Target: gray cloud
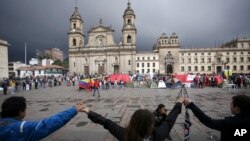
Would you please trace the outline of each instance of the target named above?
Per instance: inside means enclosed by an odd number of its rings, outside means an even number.
[[[132,6],[136,14],[136,24],[138,33],[137,40],[137,50],[150,50],[158,37],[164,32],[169,36],[175,31],[180,39],[182,47],[212,47],[217,44],[230,40],[238,35],[243,36],[250,37],[250,20],[249,16],[250,10],[250,0],[191,0],[157,0],[153,1],[145,0],[131,0]],[[34,57],[35,49],[42,50],[51,47],[56,47],[61,48],[66,54],[67,50],[67,33],[69,29],[69,18],[74,10],[75,0],[1,0],[0,5],[0,38],[6,39],[11,45],[9,49],[9,56],[10,60],[24,60],[24,43],[27,42],[28,48],[28,57]],[[90,27],[98,25],[99,18],[102,18],[105,25],[112,25],[115,31],[115,40],[119,43],[123,21],[122,16],[127,4],[127,0],[78,0],[78,6],[84,21],[84,31],[86,35]]]

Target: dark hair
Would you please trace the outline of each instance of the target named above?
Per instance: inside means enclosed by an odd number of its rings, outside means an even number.
[[[144,138],[151,135],[153,130],[155,119],[153,113],[148,110],[144,109],[140,109],[136,111],[135,111],[131,118],[131,119],[128,126],[126,130],[125,137],[125,141],[142,141],[143,139]]]
[[[239,95],[232,97],[233,106],[235,107],[236,106],[240,108],[240,113],[243,115],[250,116],[250,109],[249,111],[250,107],[250,97],[245,95]]]
[[[6,99],[5,100],[2,105],[2,111],[1,116],[2,118],[15,117],[19,116],[19,112],[21,111],[25,111],[26,107],[26,101],[24,97],[14,96],[12,97],[10,97]]]
[[[159,109],[161,109],[166,106],[163,104],[159,104],[156,110],[158,113]]]

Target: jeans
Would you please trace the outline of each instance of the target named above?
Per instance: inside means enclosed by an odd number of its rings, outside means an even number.
[[[93,96],[95,96],[95,93],[97,90],[98,96],[100,96],[99,89],[100,88],[94,88],[93,91]]]

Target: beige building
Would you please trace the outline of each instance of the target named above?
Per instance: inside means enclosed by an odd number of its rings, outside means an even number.
[[[21,67],[25,67],[26,65],[27,64],[20,62],[22,61],[18,61],[16,62],[9,62],[8,66],[9,68],[9,75],[10,79],[12,77],[17,77],[18,76],[18,72],[17,69]]]
[[[166,34],[162,34],[162,35],[153,49],[153,52],[159,53],[160,59],[160,73],[220,73],[224,70],[230,70],[234,73],[250,73],[250,39],[242,38],[243,39],[237,38],[220,46],[215,48],[207,48],[185,49],[181,49],[178,40],[178,38],[174,32],[168,40],[169,45],[166,45],[163,37]],[[170,45],[172,43],[177,43],[173,45],[175,46]],[[176,37],[174,40],[170,38]]]
[[[209,73],[213,72],[218,73],[222,72],[224,70],[230,70],[234,73],[250,73],[250,39],[241,39],[237,38],[235,39],[222,45],[222,46],[215,48],[211,48],[189,49],[181,49],[179,55],[179,72],[186,73],[192,73],[190,72],[199,73]]]
[[[180,47],[179,39],[176,33],[172,33],[170,37],[164,33],[157,39],[152,52],[136,52],[136,36],[137,32],[135,24],[136,15],[131,7],[129,2],[123,16],[122,40],[117,44],[114,40],[114,30],[109,26],[105,26],[100,18],[99,24],[88,31],[88,43],[84,43],[85,36],[83,31],[84,29],[84,22],[79,12],[77,6],[70,19],[70,30],[68,34],[69,58],[69,69],[70,73],[93,74],[129,73],[137,70],[141,73],[155,72],[160,73],[207,73],[220,73],[226,69],[232,70],[233,73],[250,73],[250,39],[242,38],[244,39],[237,38],[219,47],[213,48],[184,49]]]
[[[126,73],[130,72],[135,70],[136,41],[136,30],[135,21],[136,17],[133,10],[130,5],[129,2],[124,13],[123,18],[122,40],[118,43],[115,42],[114,37],[114,31],[111,26],[106,26],[102,23],[102,19],[100,19],[99,24],[88,31],[88,41],[85,46],[84,40],[85,38],[84,31],[84,23],[83,19],[80,14],[77,7],[76,8],[70,19],[70,30],[68,34],[69,52],[69,69],[70,73],[96,74]]]
[[[8,47],[9,45],[7,41],[3,40],[0,39],[0,65],[1,63],[0,68],[0,79],[4,78],[8,78],[9,77],[8,70]]]
[[[159,55],[158,53],[146,52],[138,52],[136,55],[136,70],[140,73],[158,73],[159,69]]]

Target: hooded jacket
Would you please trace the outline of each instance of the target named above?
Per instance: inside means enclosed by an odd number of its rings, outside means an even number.
[[[72,107],[62,112],[60,112],[48,118],[45,118],[39,121],[25,121],[19,120],[12,118],[6,118],[0,119],[0,140],[3,141],[36,141],[46,137],[63,126],[73,118],[77,113],[76,107]]]

